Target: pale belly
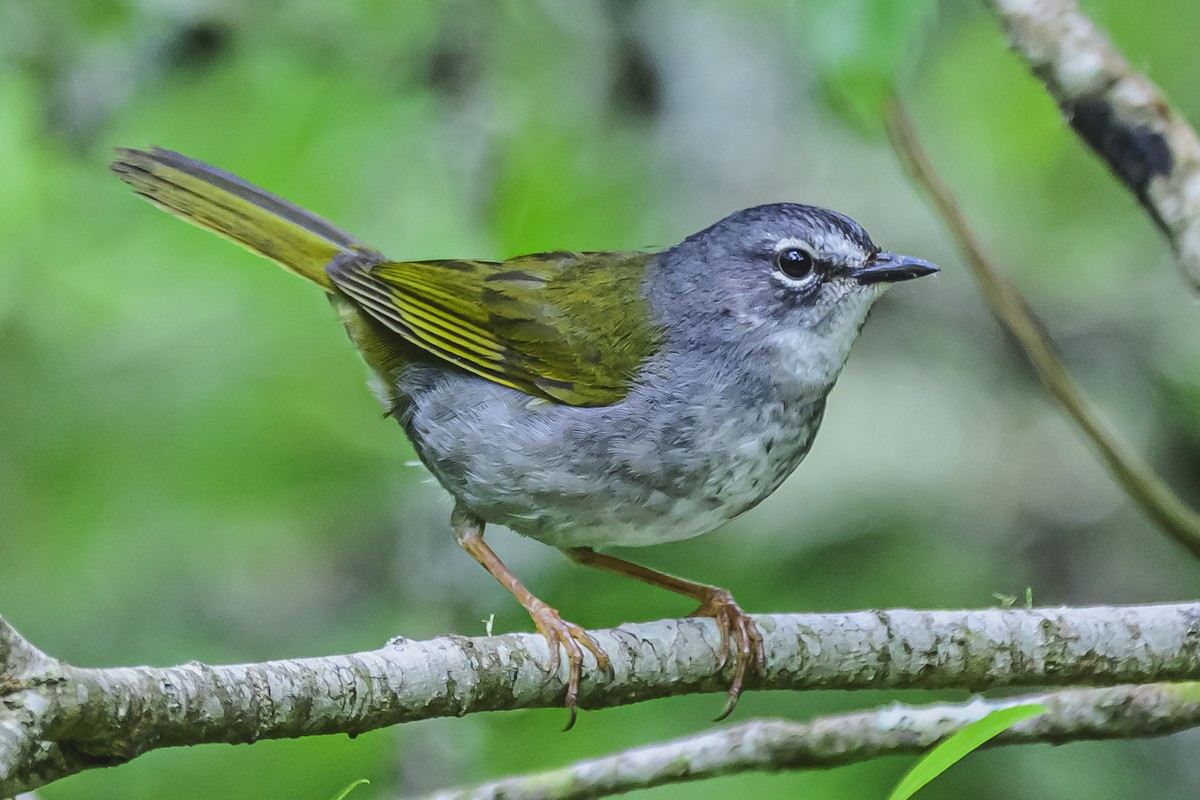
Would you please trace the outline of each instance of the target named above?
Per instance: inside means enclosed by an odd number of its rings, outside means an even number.
[[[697,536],[715,529],[768,497],[804,458],[819,425],[825,397],[787,402],[766,397],[747,404],[744,393],[715,391],[683,401],[664,392],[635,393],[618,405],[601,408],[577,408],[535,401],[515,391],[477,379],[466,377],[424,382],[413,395],[414,404],[400,417],[424,462],[458,502],[485,520],[557,547],[642,546]]]

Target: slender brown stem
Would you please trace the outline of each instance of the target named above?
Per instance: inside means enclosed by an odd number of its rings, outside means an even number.
[[[1041,324],[1020,293],[987,256],[949,188],[936,172],[921,146],[911,122],[902,105],[897,101],[890,107],[888,130],[893,146],[918,182],[928,193],[958,244],[988,306],[997,319],[1015,338],[1047,389],[1093,444],[1118,483],[1136,504],[1165,532],[1196,556],[1200,558],[1200,514],[1188,507],[1148,465],[1120,443],[1106,427],[1068,371]]]

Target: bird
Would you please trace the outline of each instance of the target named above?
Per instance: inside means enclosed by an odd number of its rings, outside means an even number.
[[[528,590],[484,540],[485,525],[500,525],[561,550],[576,563],[625,576],[689,597],[700,604],[692,616],[714,617],[720,633],[717,669],[735,663],[721,719],[733,711],[750,670],[765,670],[765,648],[760,629],[727,590],[649,569],[597,549],[614,546],[643,546],[704,535],[752,508],[774,492],[810,452],[828,397],[872,306],[891,285],[939,271],[925,259],[883,251],[859,223],[836,211],[797,203],[773,203],[743,209],[661,251],[550,251],[498,260],[451,259],[394,261],[320,217],[226,171],[167,149],[118,148],[110,169],[139,195],[178,216],[276,262],[324,290],[369,369],[376,394],[407,435],[420,460],[455,500],[449,520],[458,544],[518,600],[549,645],[548,675],[559,674],[562,648],[570,665],[563,700],[574,725],[586,651],[606,673],[612,662],[593,636]]]

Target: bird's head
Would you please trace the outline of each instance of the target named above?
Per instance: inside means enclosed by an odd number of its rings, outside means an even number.
[[[938,267],[922,259],[885,252],[875,245],[863,227],[845,215],[819,207],[785,203],[759,206],[736,212],[664,253],[658,278],[674,308],[663,310],[694,345],[701,346],[704,340],[740,343],[752,349],[776,353],[781,379],[794,378],[813,385],[833,382],[873,303],[894,283],[935,273]]]

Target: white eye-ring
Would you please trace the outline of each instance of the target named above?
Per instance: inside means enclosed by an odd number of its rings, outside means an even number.
[[[776,253],[775,260],[775,265],[781,274],[792,281],[802,282],[810,279],[815,272],[816,264],[814,257],[808,250],[797,246],[789,246]]]
[[[785,285],[794,289],[809,288],[819,280],[823,271],[824,264],[816,255],[817,250],[809,242],[795,238],[787,237],[776,241],[772,262],[776,280]]]

